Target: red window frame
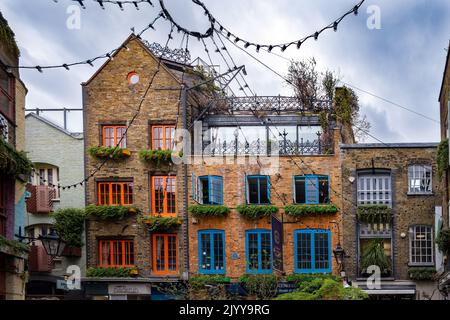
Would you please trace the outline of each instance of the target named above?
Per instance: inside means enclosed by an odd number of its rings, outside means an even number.
[[[134,245],[133,240],[99,240],[98,255],[98,267],[112,267],[116,268],[125,267],[134,267]]]
[[[102,128],[102,146],[109,147],[113,147],[117,146],[121,147],[122,148],[126,148],[127,144],[126,137],[126,128],[128,128],[124,125],[103,125]],[[124,136],[121,142],[120,139],[121,139],[122,135]],[[119,146],[118,144],[120,140],[120,143]]]
[[[7,83],[7,88],[5,88],[0,85],[0,96],[5,96],[8,102],[8,105],[5,109],[1,104],[0,107],[0,112],[5,115],[8,119],[10,121],[15,124],[15,103],[14,105],[15,99],[15,78],[6,71],[6,70],[2,68],[1,67],[0,72],[5,73],[6,77],[8,77]],[[0,98],[0,104],[2,100]]]
[[[176,190],[176,176],[152,176],[152,211],[154,215],[171,216],[177,216]]]
[[[163,275],[174,274],[178,273],[178,239],[177,234],[153,234],[153,261],[152,265],[154,274]]]
[[[152,150],[173,150],[173,144],[175,128],[175,125],[155,125],[151,127],[152,139]]]
[[[133,182],[97,182],[97,205],[133,205],[134,201],[133,190]]]

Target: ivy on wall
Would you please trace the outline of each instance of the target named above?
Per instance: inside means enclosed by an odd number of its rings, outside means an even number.
[[[446,140],[441,141],[437,148],[437,156],[436,154],[437,159],[438,175],[441,179],[442,178],[449,165],[449,150],[448,139],[444,139]]]
[[[227,216],[230,211],[231,210],[227,207],[222,205],[191,205],[193,206],[189,206],[188,211],[192,216],[196,218],[207,217],[222,217]]]
[[[11,145],[2,139],[0,139],[0,171],[8,175],[14,175],[16,176],[21,174],[26,175],[30,175],[32,171],[33,165],[31,161],[27,157],[24,151],[18,151]]]
[[[247,219],[254,220],[259,219],[263,217],[268,217],[278,212],[278,208],[276,206],[270,205],[239,205],[237,208],[237,212]]]
[[[285,206],[285,213],[289,215],[297,217],[301,216],[312,215],[319,215],[334,214],[338,212],[338,208],[334,205],[330,204],[331,205],[291,205]]]

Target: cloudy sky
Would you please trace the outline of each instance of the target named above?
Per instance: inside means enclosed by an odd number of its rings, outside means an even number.
[[[288,59],[305,59],[314,56],[320,70],[332,70],[339,73],[344,82],[406,107],[434,119],[439,120],[438,96],[450,37],[450,3],[446,0],[366,0],[358,16],[348,16],[339,26],[338,32],[324,32],[317,41],[308,41],[298,50],[293,47],[282,53],[278,50],[274,50],[279,56],[261,51],[249,50],[260,60],[284,76],[287,72]],[[69,29],[66,24],[75,1],[66,0],[1,0],[0,9],[14,31],[21,51],[21,65],[47,65],[84,60],[104,53],[120,45],[131,32],[132,26],[138,31],[145,27],[160,11],[158,0],[153,0],[154,7],[142,3],[139,11],[126,4],[123,12],[116,5],[106,4],[104,11],[92,0],[84,0],[87,9],[81,10],[80,29]],[[314,32],[340,16],[355,5],[359,0],[273,0],[204,0],[205,4],[221,23],[241,38],[260,43],[281,43],[298,39]],[[383,142],[426,142],[439,140],[439,128],[438,124],[358,90],[362,112],[372,124],[371,133]],[[27,101],[27,108],[81,108],[81,82],[86,81],[102,63],[97,62],[94,68],[88,66],[74,67],[69,70],[47,70],[42,73],[32,70],[22,70],[21,75],[29,90]],[[246,79],[250,87],[259,95],[292,95],[291,89],[276,75],[244,53],[226,43],[237,65],[245,64],[248,74]],[[202,31],[207,29],[207,21],[199,7],[187,0],[165,0],[166,6],[176,21],[188,29]],[[155,26],[156,31],[150,30],[142,37],[151,42],[165,43],[170,26],[168,22],[160,20]],[[369,29],[367,8],[374,5],[380,9],[381,29]],[[199,56],[208,61],[200,41],[192,40],[190,50],[193,57]],[[70,118],[70,130],[81,131],[80,115],[73,114]],[[222,59],[211,48],[211,58],[215,64],[222,64],[222,70],[226,70]],[[177,34],[168,46],[180,47],[182,36]],[[208,40],[208,47],[214,48]]]

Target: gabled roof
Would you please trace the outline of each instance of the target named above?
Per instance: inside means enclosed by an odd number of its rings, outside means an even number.
[[[443,78],[439,95],[439,100],[437,101],[441,102],[442,95],[444,88],[445,80],[450,61],[450,42],[449,40],[449,45],[447,51],[447,55],[445,67],[443,74]]]
[[[120,48],[120,49],[115,51],[112,55],[113,59],[130,41],[135,40],[136,40],[141,47],[158,63],[158,59],[142,41],[133,33],[132,33],[123,43]],[[87,81],[82,83],[81,85],[84,86],[88,85],[93,79],[95,79],[98,74],[110,63],[112,59],[108,59]],[[176,82],[180,84],[181,84],[181,82],[179,78],[163,63],[161,63],[161,68],[162,68],[171,75]]]
[[[61,127],[49,120],[37,115],[38,114],[32,113],[30,113],[25,116],[25,119],[30,118],[34,118],[57,130],[73,138],[78,140],[82,140],[83,138],[83,134],[81,133],[72,133]]]

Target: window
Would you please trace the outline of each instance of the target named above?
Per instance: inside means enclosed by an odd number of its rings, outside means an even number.
[[[133,182],[98,182],[97,185],[98,201],[98,205],[133,205]]]
[[[153,234],[153,272],[156,274],[172,274],[178,271],[177,261],[178,255],[178,242],[176,234]]]
[[[54,198],[57,199],[59,198],[59,189],[55,187],[58,185],[59,179],[59,168],[55,167],[46,167],[42,168],[41,166],[38,171],[34,171],[36,172],[30,176],[30,180],[33,185],[45,185],[53,188],[55,193],[54,194]]]
[[[198,257],[199,261],[199,273],[212,274],[225,274],[225,235],[224,231],[220,230],[204,230],[199,232],[199,253]]]
[[[357,187],[358,199],[358,204],[384,204],[391,205],[391,177],[389,173],[380,173],[378,174],[359,174],[358,177]]]
[[[132,240],[99,240],[99,267],[134,267],[134,246]]]
[[[174,146],[175,125],[157,125],[151,127],[152,133],[152,150],[172,150]]]
[[[409,187],[408,192],[416,194],[425,193],[432,193],[432,170],[431,166],[427,165],[413,165],[408,167],[408,177]]]
[[[15,82],[14,77],[7,73],[5,69],[0,68],[0,112],[4,114],[12,122],[14,118],[14,106],[15,86]]]
[[[307,176],[293,176],[293,193],[294,203],[299,204],[325,204],[330,202],[329,193],[329,177],[327,176],[305,175]]]
[[[415,226],[410,229],[410,265],[434,265],[433,256],[433,246],[434,246],[431,226]]]
[[[306,230],[296,230],[294,233],[294,249],[295,271],[297,273],[327,273],[331,272],[331,235],[329,230],[314,230],[308,229]]]
[[[102,145],[106,147],[114,147],[118,145],[118,146],[122,148],[126,148],[127,144],[126,139],[126,126],[122,125],[106,125],[102,127]],[[123,138],[121,141],[120,140],[123,136]]]
[[[246,196],[248,204],[270,204],[270,176],[246,176]]]
[[[154,214],[163,215],[176,215],[176,177],[172,176],[153,176],[152,179],[152,210]]]
[[[216,204],[220,205],[223,204],[223,184],[221,176],[204,176],[196,177],[194,173],[192,175],[192,196],[194,200],[201,204]]]
[[[272,263],[271,240],[271,231],[265,230],[247,230],[246,233],[246,269],[248,273],[271,273],[272,269]]]
[[[0,139],[1,139],[6,142],[10,141],[9,140],[9,127],[7,119],[1,114],[0,115]]]

